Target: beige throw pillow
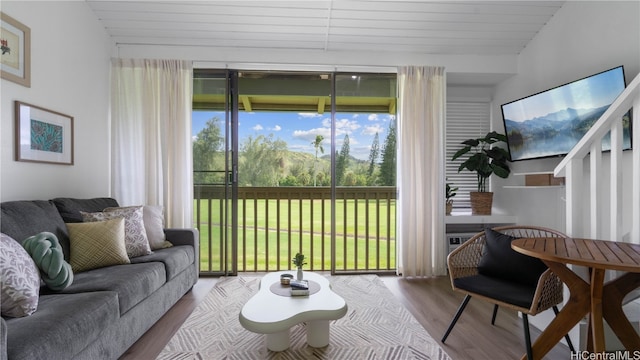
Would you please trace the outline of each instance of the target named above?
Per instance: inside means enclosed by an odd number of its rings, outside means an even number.
[[[70,242],[70,263],[74,272],[80,272],[113,265],[124,264],[130,263],[125,246],[125,220],[122,218],[116,218],[111,220],[95,222],[75,223],[66,223],[69,232]]]
[[[96,212],[94,213],[80,212],[84,222],[102,221],[117,218],[125,218],[125,242],[127,254],[131,258],[150,254],[151,250],[144,225],[143,210],[141,205],[136,207],[125,207],[116,209],[106,212]]]

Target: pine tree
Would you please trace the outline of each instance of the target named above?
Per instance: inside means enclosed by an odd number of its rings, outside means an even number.
[[[382,153],[382,161],[380,167],[380,184],[384,186],[396,186],[396,180],[396,128],[395,121],[392,120],[389,125],[388,133]]]
[[[342,146],[340,152],[337,156],[336,165],[336,184],[339,186],[344,184],[343,182],[345,173],[348,166],[350,148],[349,147],[349,138],[347,133],[344,138]]]
[[[369,165],[367,172],[367,176],[368,182],[371,186],[375,182],[373,178],[374,171],[376,166],[379,155],[380,150],[379,149],[379,136],[376,131],[371,147],[371,149],[368,161]]]
[[[315,149],[315,157],[313,167],[313,183],[314,187],[316,186],[316,182],[317,176],[316,168],[318,159],[318,151],[319,151],[324,154],[324,149],[322,145],[322,140],[323,142],[324,138],[322,135],[317,135],[315,139],[312,143]]]

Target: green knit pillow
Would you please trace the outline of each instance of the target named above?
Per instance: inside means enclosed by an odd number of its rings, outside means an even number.
[[[47,232],[42,232],[24,240],[22,245],[33,259],[40,270],[41,278],[49,288],[55,291],[61,291],[73,283],[73,273],[70,264],[65,261],[62,249],[57,238],[53,233]]]

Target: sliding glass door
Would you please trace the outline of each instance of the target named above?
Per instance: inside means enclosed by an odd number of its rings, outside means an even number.
[[[238,178],[239,182],[238,207],[238,266],[241,271],[274,271],[290,269],[292,258],[300,251],[309,259],[306,269],[319,270],[330,270],[331,170],[330,152],[331,148],[331,75],[323,73],[267,72],[255,72],[243,71],[238,74],[239,122],[238,130],[239,146]]]
[[[206,70],[195,70],[194,75],[194,87],[192,120],[194,184],[194,226],[200,231],[200,273],[207,275],[237,274],[236,259],[237,250],[235,240],[237,203],[233,199],[237,197],[237,139],[235,127],[237,123],[237,112],[232,91],[235,81],[234,74],[228,71]]]
[[[336,141],[335,180],[335,271],[340,272],[382,272],[395,270],[395,259],[396,152],[395,130],[396,104],[396,74],[337,73],[335,77],[335,137]]]
[[[291,259],[298,251],[306,255],[308,270],[340,272],[382,272],[395,270],[395,124],[396,85],[395,74],[358,74],[238,71],[196,71],[194,75],[194,202],[197,225],[201,233],[201,272],[213,274],[286,270],[292,268]]]

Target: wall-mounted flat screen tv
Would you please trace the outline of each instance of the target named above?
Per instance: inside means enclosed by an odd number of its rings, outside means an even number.
[[[566,155],[608,108],[626,86],[623,66],[614,68],[508,103],[501,105],[507,140],[508,150],[513,161]],[[623,149],[630,149],[632,145],[630,128],[631,124],[630,112],[623,117]],[[608,133],[602,140],[603,151],[610,150],[610,136]]]

